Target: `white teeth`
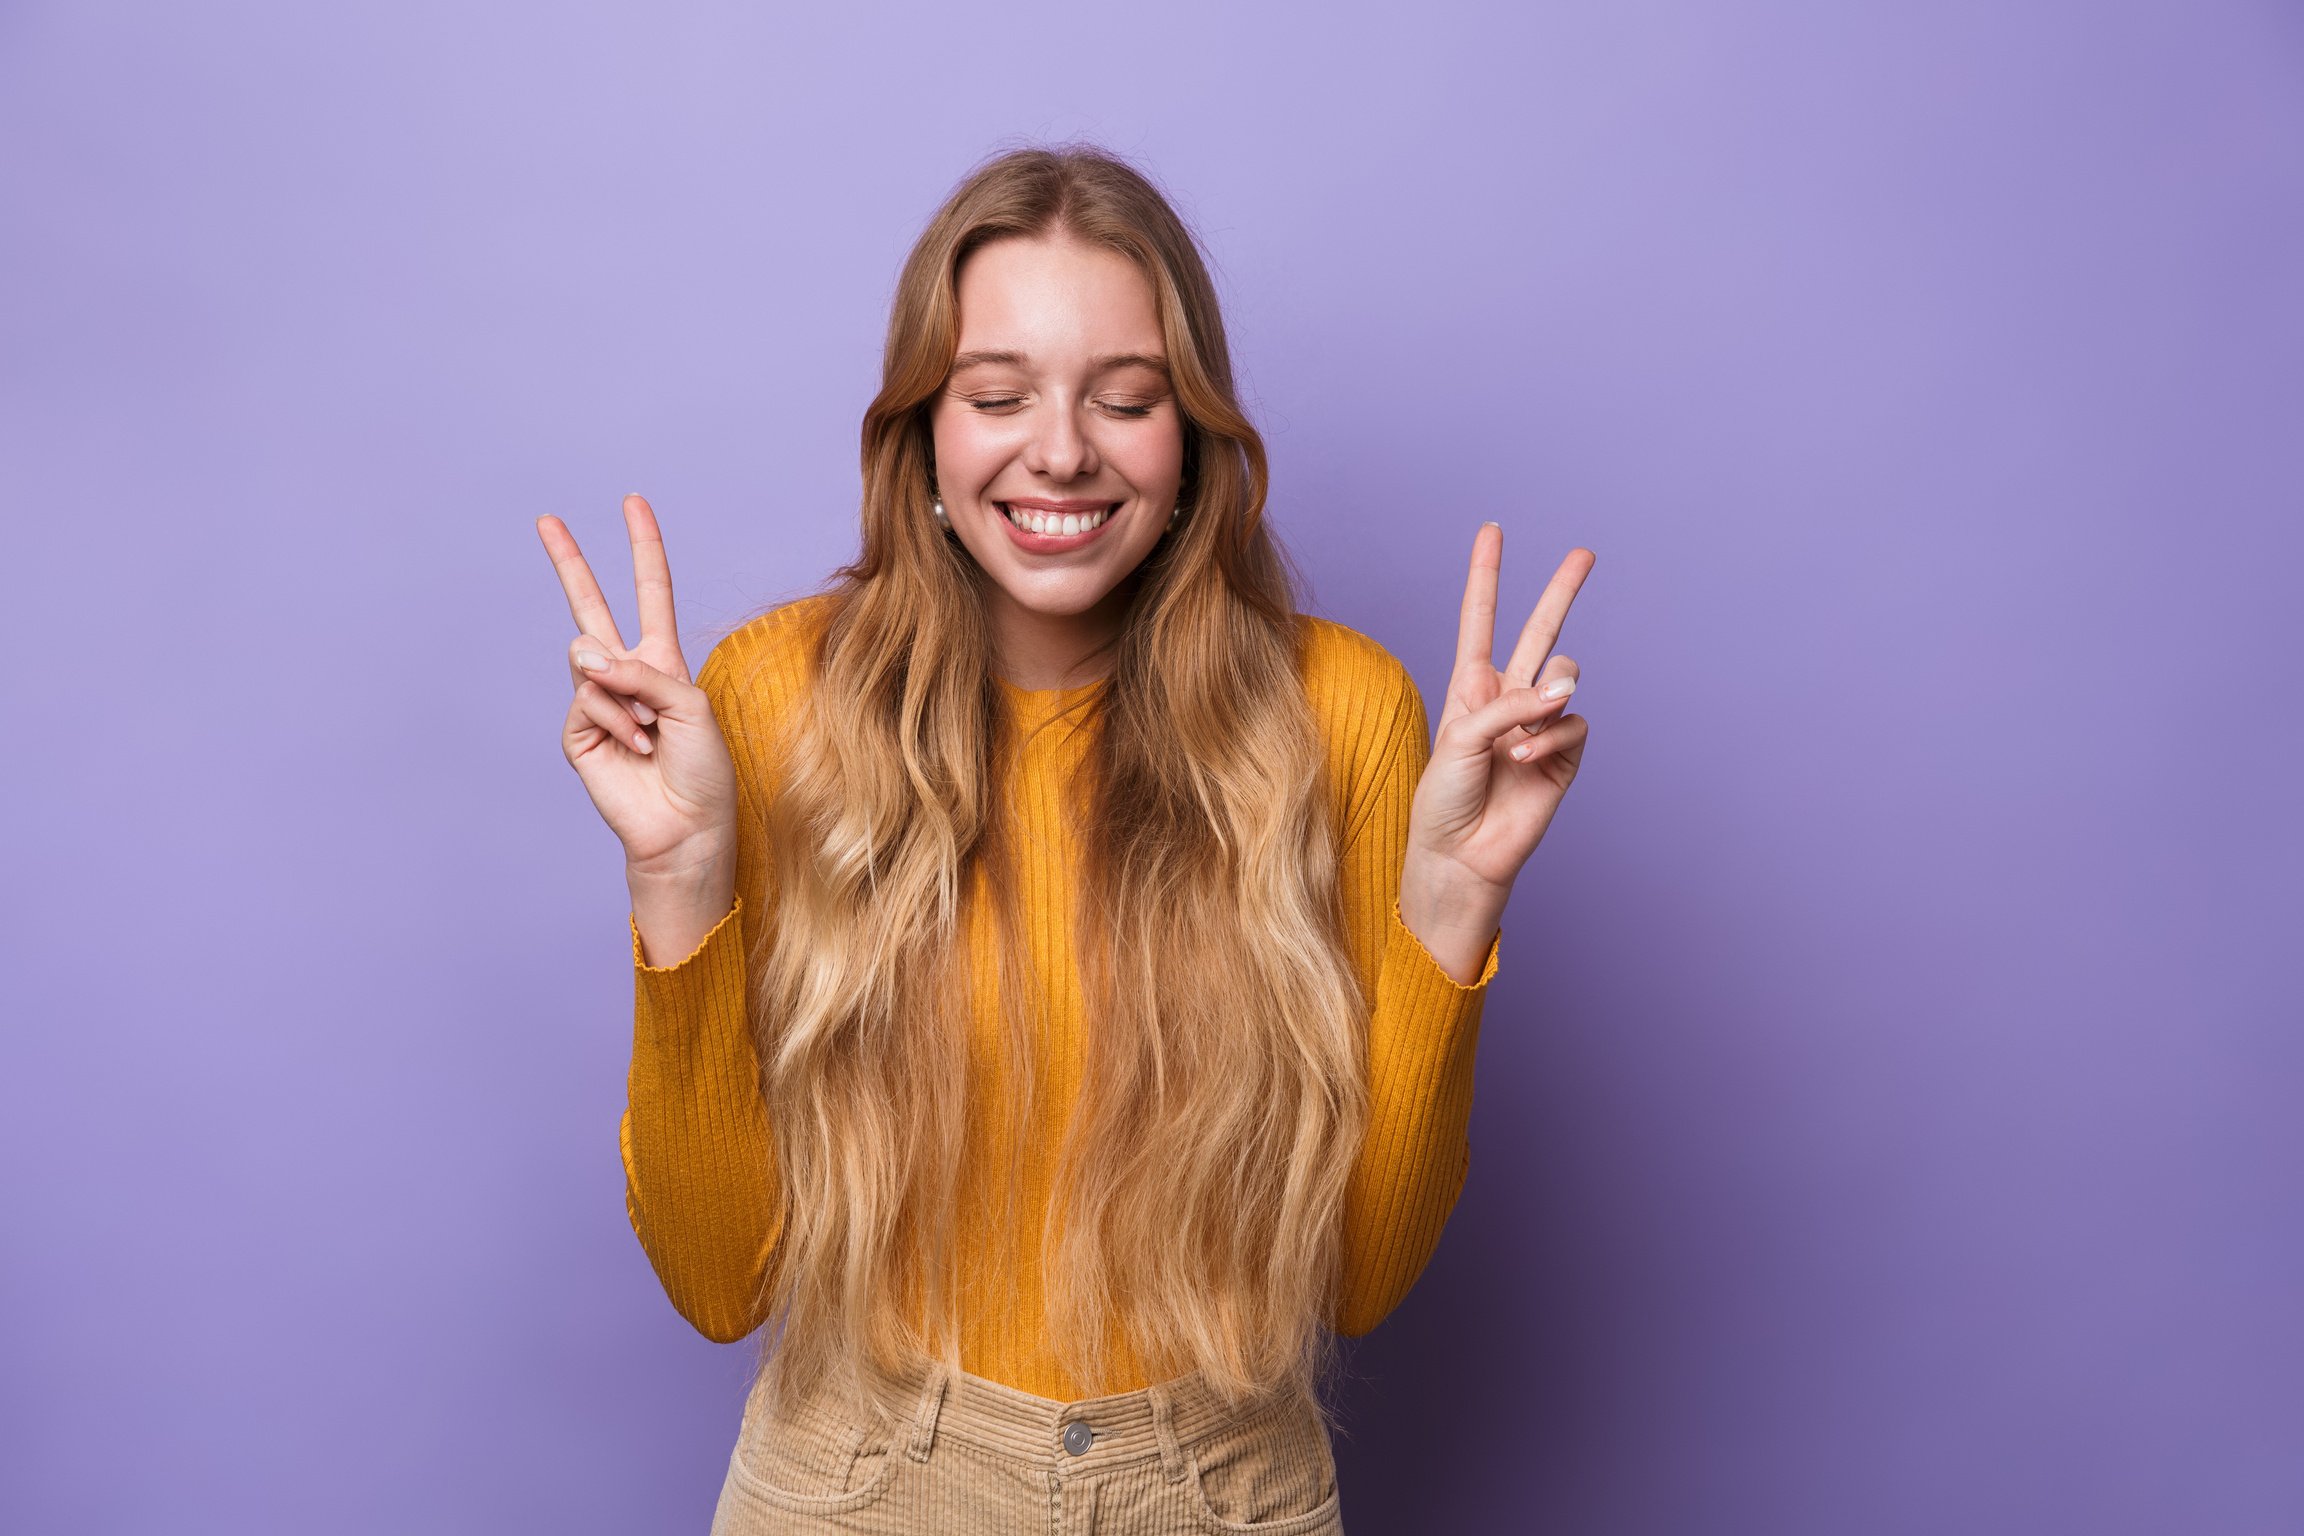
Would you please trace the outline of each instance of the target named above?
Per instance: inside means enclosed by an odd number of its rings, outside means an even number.
[[[1100,525],[1110,513],[1108,509],[1084,515],[1068,514],[1055,515],[1011,507],[1006,510],[1010,520],[1021,527],[1037,533],[1067,536],[1090,530]]]

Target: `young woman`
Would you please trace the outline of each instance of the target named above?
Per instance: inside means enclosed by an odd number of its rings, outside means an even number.
[[[539,519],[578,626],[563,749],[626,852],[635,974],[635,1041],[622,1135],[629,1219],[676,1308],[710,1338],[731,1342],[769,1324],[714,1531],[1341,1531],[1326,1392],[1337,1334],[1365,1334],[1401,1300],[1429,1257],[1466,1176],[1474,1043],[1509,890],[1575,777],[1587,726],[1564,708],[1578,668],[1550,650],[1594,556],[1568,555],[1499,670],[1491,658],[1501,529],[1478,530],[1436,743],[1413,679],[1380,644],[1304,613],[1266,523],[1265,450],[1236,398],[1218,303],[1192,236],[1145,177],[1100,149],[1005,154],[966,179],[919,237],[895,293],[880,391],[863,418],[862,554],[827,589],[757,616],[717,643],[689,681],[657,519],[640,496],[625,498],[642,632],[629,649],[566,527]]]

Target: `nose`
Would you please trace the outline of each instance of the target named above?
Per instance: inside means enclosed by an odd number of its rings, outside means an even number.
[[[1100,467],[1094,449],[1071,408],[1060,404],[1042,413],[1024,458],[1026,469],[1061,483],[1094,473]]]

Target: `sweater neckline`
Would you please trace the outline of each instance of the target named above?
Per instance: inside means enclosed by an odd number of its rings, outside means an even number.
[[[1016,715],[1036,721],[1051,716],[1086,698],[1104,686],[1108,677],[1069,687],[1044,689],[1025,689],[994,672],[994,680],[1008,698]]]

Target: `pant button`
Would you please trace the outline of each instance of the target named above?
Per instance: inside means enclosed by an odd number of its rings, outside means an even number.
[[[1093,1442],[1094,1433],[1090,1426],[1083,1421],[1073,1421],[1064,1428],[1062,1438],[1066,1451],[1075,1456],[1085,1454]]]

